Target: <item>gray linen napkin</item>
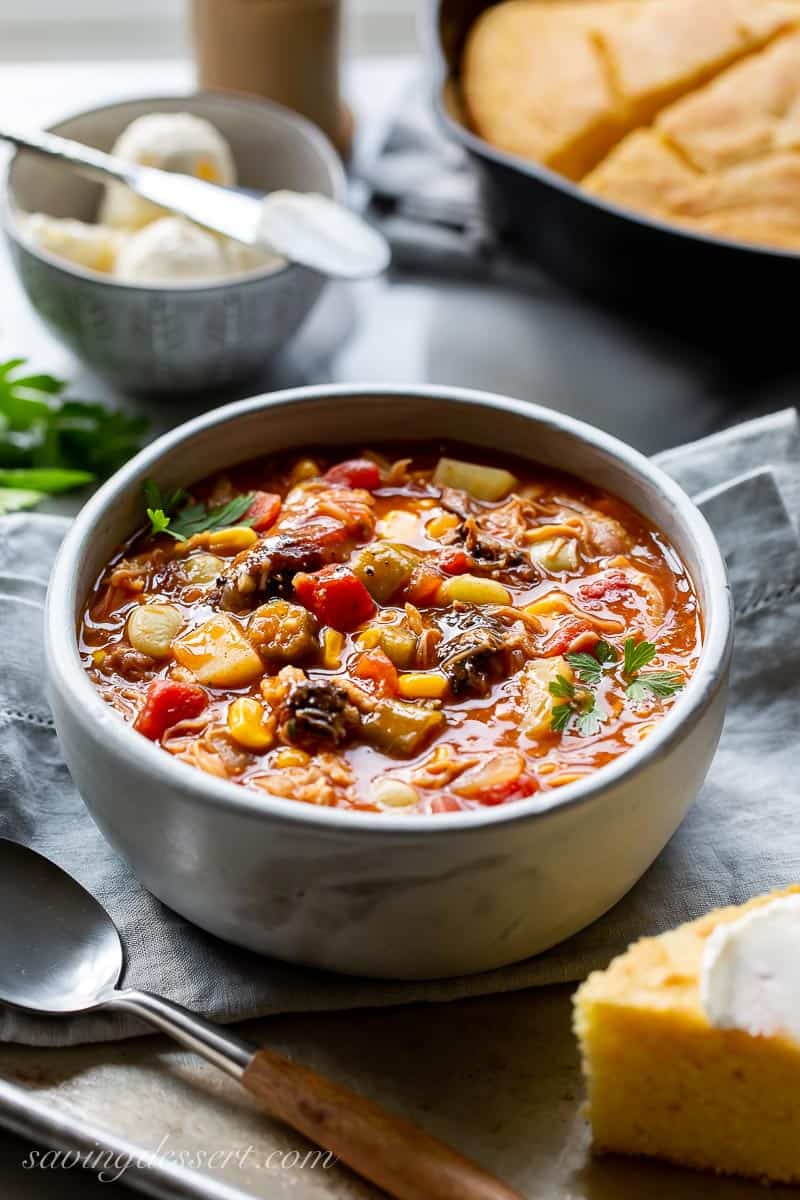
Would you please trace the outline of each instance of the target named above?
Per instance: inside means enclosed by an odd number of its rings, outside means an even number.
[[[643,933],[657,932],[718,904],[738,902],[757,892],[800,879],[800,757],[797,714],[800,677],[800,433],[797,413],[790,410],[719,434],[661,456],[661,464],[697,498],[716,531],[729,563],[737,612],[737,638],[730,706],[720,749],[695,807],[652,868],[610,913],[562,945],[525,962],[474,977],[424,983],[383,983],[293,967],[243,952],[194,928],[150,896],[109,848],[87,814],[63,764],[44,697],[41,615],[48,570],[67,523],[53,517],[20,514],[0,520],[0,639],[4,660],[0,683],[0,835],[24,841],[54,859],[88,886],[110,911],[127,945],[126,983],[157,991],[223,1022],[276,1013],[444,1000],[579,979]],[[7,1010],[0,1014],[0,1039],[52,1046],[118,1037],[144,1031],[127,1019],[98,1016],[64,1021],[33,1020]]]

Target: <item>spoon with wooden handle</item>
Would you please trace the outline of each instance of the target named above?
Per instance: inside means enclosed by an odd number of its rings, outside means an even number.
[[[14,916],[0,925],[0,1002],[37,1015],[73,1015],[105,1009],[137,1016],[230,1074],[258,1099],[269,1115],[289,1125],[399,1200],[521,1200],[519,1195],[471,1161],[416,1126],[326,1078],[266,1048],[257,1047],[168,1000],[147,992],[117,986],[123,968],[123,948],[118,932],[106,911],[90,893],[53,862],[19,843],[0,838],[0,912]]]

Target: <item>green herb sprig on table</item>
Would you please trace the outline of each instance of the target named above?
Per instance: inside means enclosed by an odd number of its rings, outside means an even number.
[[[101,404],[71,399],[64,396],[65,382],[47,374],[24,374],[25,359],[17,358],[0,363],[0,514],[33,507],[48,495],[84,486],[112,473],[139,449],[146,427],[145,421],[112,410]]]
[[[153,536],[164,533],[179,541],[186,540],[196,533],[212,531],[235,525],[248,527],[253,523],[244,516],[254,499],[253,493],[235,497],[225,504],[210,508],[201,503],[193,501],[185,490],[179,489],[172,493],[163,494],[153,480],[146,480],[143,488],[147,515],[151,527],[150,531]]]

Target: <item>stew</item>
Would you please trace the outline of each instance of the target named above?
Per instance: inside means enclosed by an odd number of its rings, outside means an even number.
[[[621,500],[565,474],[461,447],[415,446],[337,454],[313,449],[244,465],[166,497],[148,483],[142,505],[148,520],[101,574],[87,604],[80,635],[83,665],[103,698],[140,733],[186,763],[276,798],[355,810],[437,813],[501,804],[562,787],[601,768],[647,736],[669,709],[696,665],[702,636],[702,618],[690,577],[667,538]]]

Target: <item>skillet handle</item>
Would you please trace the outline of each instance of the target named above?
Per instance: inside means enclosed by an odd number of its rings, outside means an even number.
[[[390,1113],[370,1101],[266,1048],[256,1052],[240,1080],[271,1114],[305,1135],[308,1139],[334,1153],[343,1162],[399,1200],[521,1200],[519,1194],[450,1147],[403,1118]]]

